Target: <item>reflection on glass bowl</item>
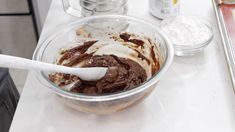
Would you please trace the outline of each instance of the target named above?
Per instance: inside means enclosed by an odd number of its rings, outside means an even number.
[[[54,93],[60,97],[61,101],[70,106],[80,111],[88,113],[103,114],[107,114],[116,112],[127,108],[139,102],[148,96],[156,86],[157,82],[159,81],[169,68],[173,60],[174,54],[173,47],[165,34],[158,28],[153,25],[141,20],[131,17],[127,16],[115,15],[106,15],[102,16],[94,16],[81,19],[74,22],[68,25],[62,30],[57,32],[41,42],[35,51],[33,58],[34,60],[41,61],[49,63],[55,63],[55,60],[59,52],[62,47],[66,47],[68,43],[74,42],[76,38],[73,36],[77,29],[83,27],[89,30],[92,36],[96,38],[103,37],[109,33],[131,32],[138,35],[142,35],[146,36],[155,42],[156,50],[157,50],[156,54],[159,59],[160,67],[159,71],[141,85],[133,89],[118,93],[113,94],[96,96],[92,96],[76,93],[71,92],[61,88],[56,85],[49,80],[48,77],[50,73],[46,72],[38,72],[37,75],[39,80],[47,87],[51,89]],[[91,29],[90,26],[91,23],[103,28],[97,28]],[[125,28],[116,28],[116,26],[125,23]],[[113,24],[104,25],[102,22],[109,22]]]

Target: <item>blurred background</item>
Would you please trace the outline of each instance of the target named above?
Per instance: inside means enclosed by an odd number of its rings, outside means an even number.
[[[37,41],[40,35],[48,10],[50,7],[51,0],[0,0],[0,29],[1,27],[0,34],[0,50],[5,54],[23,57],[27,58],[31,58],[34,50],[37,44]],[[21,70],[16,70],[10,69],[10,73],[20,93],[21,93],[27,75],[27,71]]]

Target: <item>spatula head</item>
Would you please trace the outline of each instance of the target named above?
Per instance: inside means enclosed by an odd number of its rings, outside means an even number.
[[[81,77],[80,78],[80,79],[88,81],[95,81],[99,80],[104,77],[108,69],[109,68],[101,67],[91,67],[87,68],[80,68],[78,69],[77,76]]]

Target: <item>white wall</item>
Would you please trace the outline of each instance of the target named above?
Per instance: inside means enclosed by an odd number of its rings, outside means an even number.
[[[34,8],[35,12],[36,18],[38,26],[39,32],[40,33],[42,29],[45,19],[47,15],[48,10],[50,6],[52,0],[33,0],[33,4],[35,9]]]

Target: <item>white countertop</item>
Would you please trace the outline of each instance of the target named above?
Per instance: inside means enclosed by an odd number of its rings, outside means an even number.
[[[215,33],[214,41],[210,44],[204,52],[195,56],[183,58],[176,57],[172,66],[167,74],[161,81],[153,93],[142,103],[127,110],[112,115],[104,116],[100,116],[84,114],[65,106],[56,99],[54,94],[37,80],[34,72],[29,72],[11,127],[10,132],[131,132],[129,131],[138,132],[202,132],[235,132],[235,97],[229,75],[220,38],[211,2],[210,0],[182,0],[181,11],[186,14],[192,14],[202,16],[210,20],[214,27]],[[77,19],[65,14],[62,9],[61,0],[54,0],[48,14],[39,43],[49,34],[58,27]],[[150,16],[147,11],[147,0],[129,0],[130,4],[130,14],[134,14],[135,16],[144,18],[153,23],[157,23],[157,20]]]

